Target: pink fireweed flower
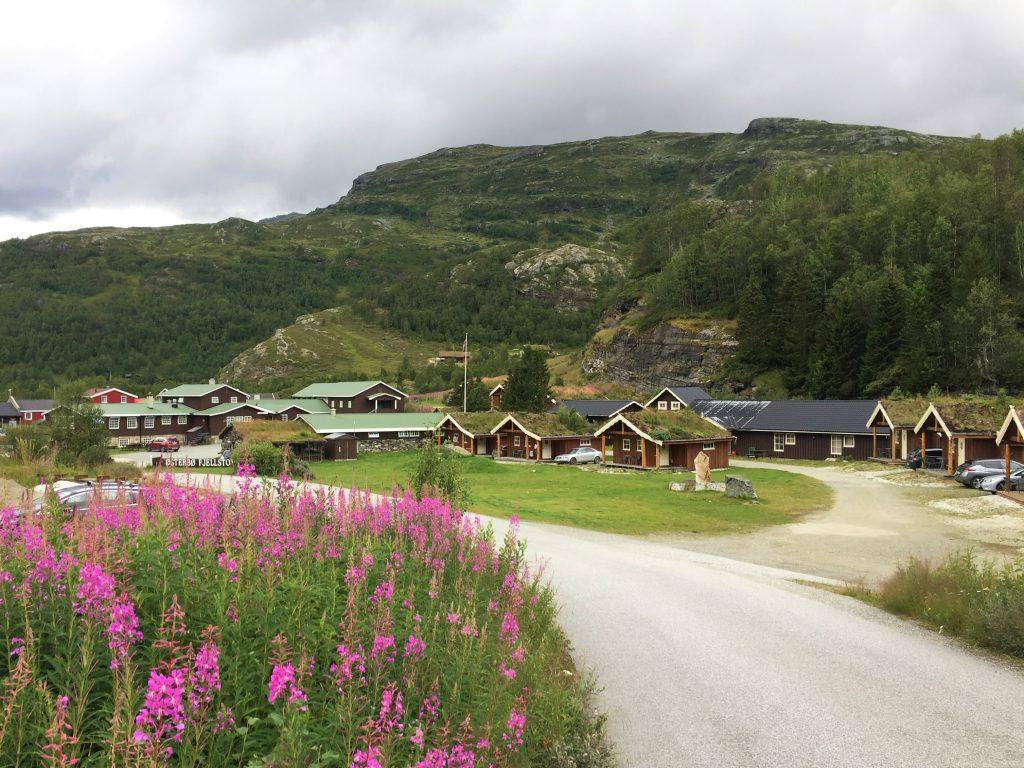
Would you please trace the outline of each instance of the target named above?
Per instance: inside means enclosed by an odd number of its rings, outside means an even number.
[[[506,612],[503,617],[499,635],[501,639],[511,644],[518,642],[519,630],[518,621],[514,613]]]
[[[220,690],[221,686],[219,674],[219,648],[215,642],[209,642],[204,644],[196,654],[193,666],[189,696],[190,709],[194,712],[211,703],[214,693]]]
[[[45,734],[47,742],[42,749],[42,759],[45,765],[55,768],[71,768],[80,762],[78,758],[72,758],[69,752],[73,750],[78,741],[67,718],[67,712],[69,700],[67,696],[61,695],[56,698],[56,705],[54,715],[50,727]]]
[[[382,656],[384,661],[390,663],[394,662],[395,646],[394,635],[376,635],[371,649],[370,658],[375,659]]]
[[[526,719],[524,714],[520,713],[513,709],[510,713],[507,723],[506,729],[502,737],[505,748],[512,752],[516,751],[524,744],[524,734]]]
[[[23,638],[15,636],[10,639],[10,647],[9,656],[15,658],[21,655],[24,649],[25,642]]]
[[[233,712],[230,708],[222,704],[217,713],[216,720],[214,724],[213,731],[215,734],[228,729],[234,727],[235,723]]]
[[[366,669],[363,662],[362,647],[357,650],[349,649],[344,643],[337,646],[338,661],[332,664],[329,669],[335,681],[338,692],[343,694],[345,684],[350,681],[358,674],[361,678]]]
[[[291,663],[274,665],[270,679],[268,701],[272,703],[287,695],[287,704],[298,703],[299,709],[305,711],[306,695],[298,685],[295,669]]]
[[[382,691],[378,717],[374,725],[377,732],[382,733],[389,733],[395,731],[400,733],[403,729],[402,719],[404,712],[401,692],[397,691],[396,687],[393,682]]]
[[[108,648],[113,651],[110,665],[110,669],[118,669],[129,654],[131,646],[143,639],[139,626],[139,620],[136,614],[133,602],[128,596],[122,595],[114,600],[109,611],[109,623],[107,628]]]
[[[172,750],[169,744],[181,741],[185,726],[185,709],[183,699],[185,688],[186,674],[184,669],[173,669],[167,674],[162,673],[153,667],[150,672],[144,704],[135,719],[136,729],[134,733],[134,741],[148,744],[154,750],[160,749],[160,745],[165,745],[164,754],[170,756]]]
[[[350,764],[350,768],[384,768],[378,759],[382,756],[381,751],[376,747],[372,745],[368,745],[366,750],[356,750]]]
[[[237,466],[237,476],[241,478],[252,478],[256,476],[256,469],[254,464],[239,463]]]
[[[409,741],[418,747],[422,748],[425,742],[423,729],[421,727],[417,727],[411,736],[409,736]]]
[[[391,581],[382,581],[375,589],[370,598],[370,602],[374,605],[381,604],[391,604],[393,599],[394,585]]]
[[[422,657],[426,647],[426,645],[424,641],[414,635],[410,635],[404,646],[403,658],[417,658]]]
[[[514,668],[506,666],[503,661],[499,665],[498,670],[501,675],[511,680],[515,679],[516,675],[516,671]]]
[[[76,593],[76,601],[72,604],[76,613],[85,615],[92,620],[100,620],[106,614],[108,607],[114,596],[115,581],[113,577],[105,573],[99,565],[86,563],[82,565],[79,574],[79,583]]]

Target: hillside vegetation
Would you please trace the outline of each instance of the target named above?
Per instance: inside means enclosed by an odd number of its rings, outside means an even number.
[[[974,285],[967,271],[994,266],[996,305],[1015,321],[1020,311],[1003,298],[1014,294],[1012,225],[1019,220],[1019,136],[990,142],[924,136],[899,130],[783,119],[754,120],[743,134],[654,133],[518,148],[472,145],[386,165],[360,177],[337,203],[302,216],[149,229],[101,229],[44,235],[0,244],[0,335],[0,383],[27,393],[70,379],[86,383],[112,377],[144,390],[173,380],[204,379],[301,316],[344,305],[355,336],[375,336],[376,325],[400,335],[412,348],[447,346],[467,333],[480,345],[542,343],[564,352],[582,348],[608,311],[640,310],[648,322],[683,315],[734,317],[749,303],[771,318],[762,331],[777,334],[786,321],[781,303],[806,311],[808,340],[791,339],[760,356],[741,315],[741,362],[729,375],[742,380],[775,368],[785,370],[795,391],[836,392],[850,381],[864,389],[899,376],[911,363],[887,372],[858,346],[840,346],[858,365],[856,377],[799,377],[799,368],[847,371],[854,363],[834,364],[826,338],[860,331],[839,326],[843,301],[856,303],[859,315],[881,309],[880,287],[849,293],[865,276],[892,275],[879,264],[901,269],[908,295],[925,279],[910,268],[929,269],[933,259],[946,259],[953,278],[948,296],[937,287],[920,300],[949,314]],[[894,313],[895,331],[873,343],[871,356],[887,350],[904,353],[907,309]],[[781,292],[786,275],[806,275],[812,300],[798,305]],[[919,370],[939,371],[947,353],[928,347]],[[560,293],[556,288],[577,279],[572,259],[585,259],[585,284]],[[326,370],[345,370],[348,350],[335,360],[315,362]],[[994,385],[1004,378],[1002,362],[981,377]],[[933,231],[940,213],[949,223],[949,238]],[[948,256],[933,255],[928,243],[949,242]],[[931,284],[943,284],[946,271],[933,267]],[[370,356],[361,370],[392,363]],[[931,328],[932,348],[946,344]],[[801,260],[825,265],[808,271]],[[806,349],[803,359],[785,349]]]

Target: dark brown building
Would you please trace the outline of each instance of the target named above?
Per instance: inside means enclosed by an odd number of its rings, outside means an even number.
[[[680,410],[689,407],[695,402],[701,400],[710,400],[711,396],[705,389],[699,386],[677,386],[664,388],[645,403],[644,407],[654,410],[665,411]]]
[[[702,451],[709,457],[711,469],[728,468],[733,436],[717,423],[708,420],[689,410],[679,409],[675,412],[645,409],[640,411],[620,413],[597,430],[598,447],[608,464],[650,469],[676,469],[693,470],[696,457]]]
[[[144,445],[156,437],[176,437],[181,439],[190,427],[195,426],[198,420],[192,408],[174,403],[157,402],[152,397],[139,402],[122,404],[118,403],[99,404],[95,406],[102,411],[112,447],[129,447],[135,445]]]
[[[407,395],[396,388],[381,381],[355,381],[353,382],[337,382],[315,383],[300,390],[293,395],[293,399],[313,399],[322,400],[337,415],[386,412],[404,412]]]
[[[198,411],[204,411],[219,405],[243,403],[249,399],[248,394],[234,387],[211,380],[208,384],[188,384],[161,391],[157,397],[160,401],[167,403],[176,402]]]

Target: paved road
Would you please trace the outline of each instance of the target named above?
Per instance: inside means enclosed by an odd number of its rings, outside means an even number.
[[[937,557],[968,544],[969,532],[912,497],[915,490],[881,482],[862,473],[817,466],[785,465],[732,460],[733,466],[793,472],[813,477],[829,484],[836,495],[831,509],[809,515],[793,524],[766,527],[752,533],[713,537],[674,538],[676,545],[687,549],[721,555],[731,558],[849,581],[875,582],[890,575],[896,566],[910,556]],[[950,493],[975,497],[979,493],[950,483]]]
[[[609,716],[609,731],[624,768],[677,768],[685,766],[724,768],[999,768],[1024,765],[1024,674],[1020,667],[963,649],[959,644],[847,598],[793,582],[802,575],[686,550],[664,543],[536,524],[521,526],[531,554],[545,559],[562,607],[561,619],[581,665],[595,669],[603,689],[597,703]]]
[[[214,459],[221,455],[222,447],[218,444],[210,444],[195,446],[182,446],[178,451],[173,453],[172,457],[176,459],[193,458],[200,459]],[[133,463],[141,467],[152,467],[152,460],[159,454],[143,450],[112,454],[114,462]]]

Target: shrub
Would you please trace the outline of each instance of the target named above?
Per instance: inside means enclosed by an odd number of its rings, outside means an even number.
[[[263,476],[276,477],[284,471],[284,458],[282,450],[269,443],[254,441],[243,443],[242,447],[236,457],[238,464],[249,464],[253,466],[257,474]]]
[[[432,495],[440,497],[456,507],[465,508],[470,503],[470,494],[463,470],[463,466],[458,457],[451,452],[432,443],[425,443],[417,452],[414,469],[409,484],[419,499]]]
[[[144,487],[139,510],[90,508],[63,527],[48,514],[0,512],[0,600],[0,675],[6,677],[0,714],[0,763],[40,764],[45,743],[48,763],[94,765],[314,766],[569,765],[566,759],[594,751],[599,728],[580,706],[586,687],[566,668],[566,644],[555,622],[556,609],[551,592],[524,566],[524,550],[512,530],[499,547],[489,532],[438,500],[405,498],[375,501],[357,494],[313,495],[282,481],[278,495],[246,480],[233,498],[161,484]]]

